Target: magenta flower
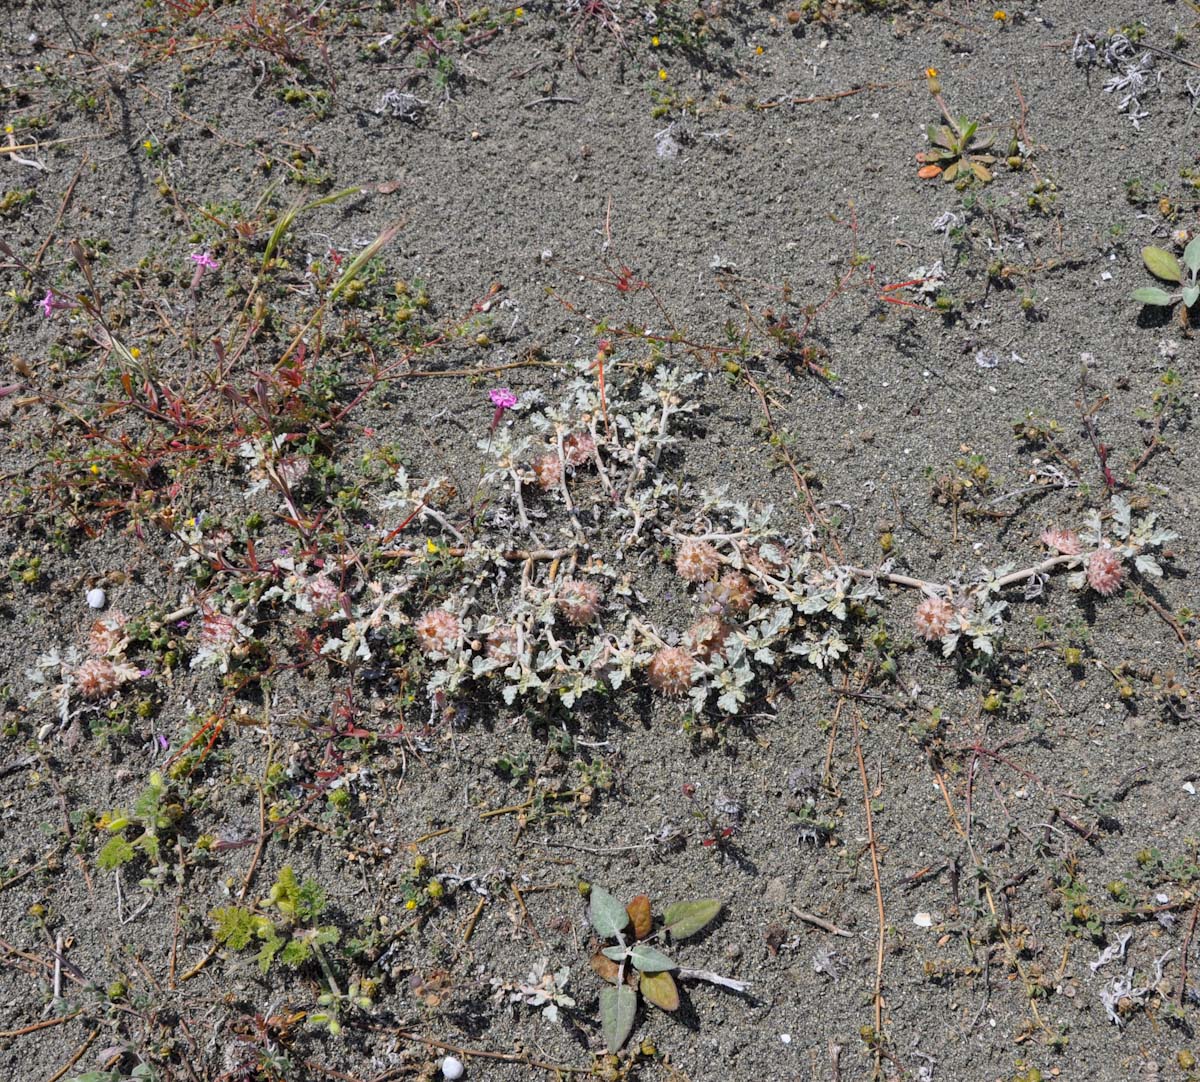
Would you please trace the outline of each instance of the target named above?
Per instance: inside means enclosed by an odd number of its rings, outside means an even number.
[[[45,318],[51,318],[56,310],[62,308],[70,308],[71,304],[56,297],[52,290],[48,289],[40,304]]]
[[[205,251],[193,253],[189,256],[190,260],[196,264],[198,269],[198,273],[202,273],[206,270],[214,270],[219,269],[220,263],[212,257],[210,253]]]
[[[494,432],[500,421],[505,411],[516,406],[518,402],[517,396],[507,387],[499,387],[489,391],[489,398],[495,407],[495,411],[491,423],[490,432]]]
[[[489,393],[489,398],[495,407],[501,410],[506,410],[515,407],[518,402],[517,396],[507,387],[501,387],[493,389]]]

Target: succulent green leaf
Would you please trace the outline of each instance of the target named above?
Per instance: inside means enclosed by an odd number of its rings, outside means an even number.
[[[662,1010],[670,1012],[677,1010],[680,1004],[678,989],[673,978],[669,972],[664,971],[656,973],[643,973],[640,978],[639,986],[641,993],[646,1000]]]
[[[722,903],[717,899],[710,898],[676,903],[666,908],[663,917],[665,926],[675,940],[686,938],[699,932],[716,918],[722,907]]]
[[[654,973],[677,969],[676,963],[669,957],[657,950],[644,944],[639,943],[630,950],[629,955],[634,967],[642,973]]]
[[[1200,297],[1200,285],[1185,285],[1182,291],[1182,298],[1185,306],[1190,307],[1195,304]]]
[[[943,180],[948,182],[954,180],[958,174],[962,163],[961,159],[956,159],[946,166],[942,174]]]
[[[1142,249],[1143,260],[1148,270],[1157,277],[1169,281],[1182,282],[1182,275],[1179,263],[1175,256],[1164,249],[1152,246],[1147,246]]]
[[[972,121],[966,121],[965,118],[960,118],[959,126],[960,128],[960,137],[962,145],[967,145],[971,140],[978,128],[978,122]]]
[[[1133,291],[1132,300],[1144,304],[1167,306],[1173,304],[1176,298],[1162,289],[1155,287],[1143,287]]]
[[[591,889],[589,908],[589,919],[592,926],[599,935],[607,937],[615,936],[629,924],[629,917],[625,906],[612,895],[600,887],[593,885]]]
[[[1198,235],[1189,242],[1184,251],[1183,256],[1183,261],[1186,266],[1193,277],[1200,273],[1200,235]]]
[[[605,987],[600,994],[600,1012],[603,1032],[609,1053],[614,1054],[623,1046],[632,1031],[635,1019],[637,1003],[637,993],[629,987],[623,985],[616,987]]]

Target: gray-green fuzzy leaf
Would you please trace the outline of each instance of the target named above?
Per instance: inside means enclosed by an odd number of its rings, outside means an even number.
[[[1138,303],[1164,306],[1168,306],[1174,303],[1176,298],[1162,289],[1155,287],[1142,287],[1133,292],[1132,299]]]
[[[1183,254],[1183,261],[1194,278],[1200,271],[1200,234],[1191,240],[1186,247]]]
[[[623,985],[618,987],[605,987],[600,994],[600,1015],[608,1053],[615,1054],[622,1047],[632,1031],[635,1019],[637,1003],[637,993],[629,987]]]
[[[629,924],[629,918],[625,906],[612,895],[594,884],[591,889],[589,908],[589,921],[598,934],[606,937],[615,936]]]
[[[644,973],[654,973],[677,969],[676,963],[666,955],[644,944],[637,944],[630,950],[630,958],[635,968]]]

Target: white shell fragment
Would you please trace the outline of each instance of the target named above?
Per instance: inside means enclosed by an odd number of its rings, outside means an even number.
[[[440,1067],[442,1074],[445,1079],[453,1081],[462,1078],[464,1071],[464,1065],[458,1058],[451,1056],[447,1056],[441,1062]]]
[[[932,927],[933,921],[931,914],[926,912],[919,912],[914,915],[913,920],[914,925],[923,928],[928,928]]]
[[[92,609],[99,610],[104,608],[107,600],[105,590],[99,587],[95,587],[87,592],[86,599],[88,606]]]

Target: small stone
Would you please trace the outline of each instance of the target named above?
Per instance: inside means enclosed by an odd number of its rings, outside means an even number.
[[[95,587],[87,592],[86,599],[88,606],[94,610],[99,610],[104,608],[106,604],[106,593],[104,589],[99,587]]]
[[[441,1062],[440,1067],[442,1074],[445,1079],[453,1081],[462,1078],[464,1071],[464,1065],[458,1058],[451,1056],[447,1056]]]

